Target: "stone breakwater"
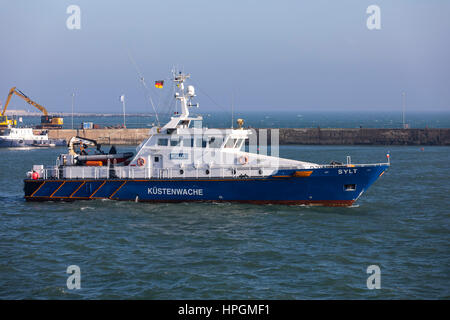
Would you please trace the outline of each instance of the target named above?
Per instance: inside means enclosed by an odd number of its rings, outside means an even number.
[[[429,128],[423,129],[382,129],[360,128],[355,129],[339,128],[283,128],[278,130],[280,145],[291,144],[320,145],[441,145],[446,146],[450,145],[450,128],[440,129]],[[49,130],[49,138],[60,138],[68,140],[72,137],[77,135],[83,137],[96,140],[98,143],[107,145],[111,144],[120,145],[138,145],[149,136],[149,129],[145,128],[141,129],[82,129],[72,130],[68,129],[54,130]],[[272,129],[254,129],[258,135],[267,135],[268,141],[270,141]]]
[[[100,144],[109,145],[113,144],[118,145],[137,145],[149,137],[149,129],[145,128],[139,129],[72,129],[59,129],[61,130],[53,129],[49,129],[49,138],[56,138],[69,140],[72,136],[79,136],[85,138],[96,140]]]
[[[279,136],[280,144],[299,144],[322,145],[450,145],[450,129],[376,129],[367,128],[353,129],[331,129],[309,128],[303,129],[280,129]]]

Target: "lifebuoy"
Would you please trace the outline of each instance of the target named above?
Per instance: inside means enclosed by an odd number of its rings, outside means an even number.
[[[243,165],[247,164],[249,159],[248,160],[248,156],[244,155],[246,156],[241,156],[239,159],[240,164]]]
[[[140,166],[140,167],[145,165],[145,159],[141,157],[137,159],[137,165]]]

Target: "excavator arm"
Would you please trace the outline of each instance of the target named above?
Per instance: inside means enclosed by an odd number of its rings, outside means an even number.
[[[14,87],[10,89],[6,102],[3,108],[2,115],[2,116],[5,115],[7,108],[13,94],[15,94],[26,101],[28,104],[32,105],[41,111],[46,117],[48,114],[47,110],[44,107],[37,103],[33,101],[27,96],[25,94],[15,87]]]
[[[13,94],[15,90],[15,87],[12,87],[14,88],[10,88],[12,89],[10,90],[5,103],[3,107],[3,109],[1,114],[3,117],[6,113],[7,107]]]
[[[5,114],[11,98],[14,94],[23,99],[29,104],[35,107],[43,113],[43,116],[41,116],[41,124],[36,128],[45,129],[61,129],[63,124],[63,118],[61,117],[48,115],[47,110],[41,105],[32,100],[26,95],[21,91],[15,87],[10,89],[10,90],[5,104],[2,111],[1,116],[5,116],[5,120],[0,120],[0,127],[8,125],[16,125],[10,122],[13,120],[8,120]]]

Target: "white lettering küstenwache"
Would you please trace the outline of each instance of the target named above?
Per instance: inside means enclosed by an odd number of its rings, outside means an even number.
[[[195,189],[175,188],[169,188],[153,187],[149,187],[148,190],[148,194],[153,195],[178,195],[199,196],[203,196],[203,189]]]

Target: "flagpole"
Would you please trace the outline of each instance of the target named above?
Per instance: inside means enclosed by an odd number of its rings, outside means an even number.
[[[75,92],[73,92],[72,95],[72,112],[71,127],[73,131],[73,124],[74,108],[74,102]]]
[[[405,117],[406,101],[406,92],[403,91],[402,94],[402,121],[403,129],[406,129]]]
[[[126,128],[125,112],[125,96],[123,95],[121,95],[121,99],[123,106],[123,127]]]

